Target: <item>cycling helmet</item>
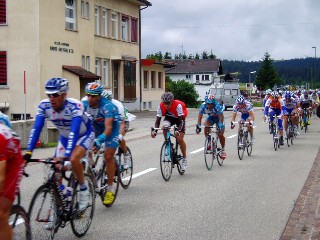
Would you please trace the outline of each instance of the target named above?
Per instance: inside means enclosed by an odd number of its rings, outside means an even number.
[[[297,95],[301,95],[301,90],[298,90],[297,93]]]
[[[101,95],[110,100],[113,99],[113,94],[111,90],[104,90]]]
[[[318,90],[317,95],[320,95],[320,91],[319,92]]]
[[[92,83],[88,83],[85,88],[85,93],[89,95],[101,95],[103,91],[103,86],[101,84],[94,82],[90,82]]]
[[[208,104],[214,104],[215,103],[215,99],[214,95],[209,95],[205,97],[205,102]]]
[[[12,128],[12,127],[9,117],[5,114],[3,114],[0,110],[0,124],[3,124],[10,128]]]
[[[278,92],[277,91],[273,91],[271,94],[272,97],[275,98],[279,96]]]
[[[285,99],[291,99],[291,95],[289,91],[285,93]]]
[[[45,92],[46,94],[63,93],[67,93],[69,89],[68,83],[67,79],[61,78],[52,78],[48,80],[45,86],[46,91]]]
[[[272,91],[269,89],[267,89],[266,92],[266,94],[271,94]]]
[[[236,99],[236,103],[239,104],[243,104],[245,101],[245,99],[243,95],[239,95]]]
[[[174,97],[172,93],[170,92],[165,92],[161,97],[161,101],[164,102],[168,103],[169,102],[173,101],[174,99]]]

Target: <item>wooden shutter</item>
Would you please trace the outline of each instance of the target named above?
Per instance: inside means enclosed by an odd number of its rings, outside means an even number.
[[[0,85],[7,85],[7,63],[6,52],[1,52],[0,50]]]
[[[2,24],[6,23],[6,0],[0,0],[0,24]]]
[[[137,37],[138,33],[137,24],[137,19],[132,18],[131,21],[131,41],[133,42],[137,42],[138,40],[138,35]]]

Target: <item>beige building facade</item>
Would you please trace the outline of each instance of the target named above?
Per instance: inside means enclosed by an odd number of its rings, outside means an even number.
[[[84,95],[84,87],[88,82],[100,81],[106,89],[112,89],[115,98],[123,102],[129,110],[140,110],[142,105],[140,86],[140,54],[141,50],[140,37],[140,11],[152,4],[145,0],[38,0],[18,1],[0,0],[0,110],[6,113],[13,119],[23,119],[24,113],[29,117],[34,117],[38,103],[45,98],[44,85],[49,78],[56,77],[62,77],[69,80],[70,86],[69,96],[80,100]]]

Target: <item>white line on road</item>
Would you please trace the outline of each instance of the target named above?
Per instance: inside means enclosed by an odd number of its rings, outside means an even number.
[[[232,135],[226,138],[232,138],[238,136],[238,134],[233,134],[235,135]]]
[[[190,154],[195,154],[196,153],[204,150],[204,147],[201,148],[194,151],[190,152]]]
[[[132,179],[145,174],[152,171],[156,170],[158,168],[150,168],[148,169],[147,169],[138,173],[132,175]]]

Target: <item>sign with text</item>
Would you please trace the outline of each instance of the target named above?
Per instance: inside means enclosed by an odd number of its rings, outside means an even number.
[[[74,51],[71,47],[70,49],[69,43],[67,43],[55,41],[53,46],[50,46],[50,51],[62,52],[69,53],[74,53]]]

